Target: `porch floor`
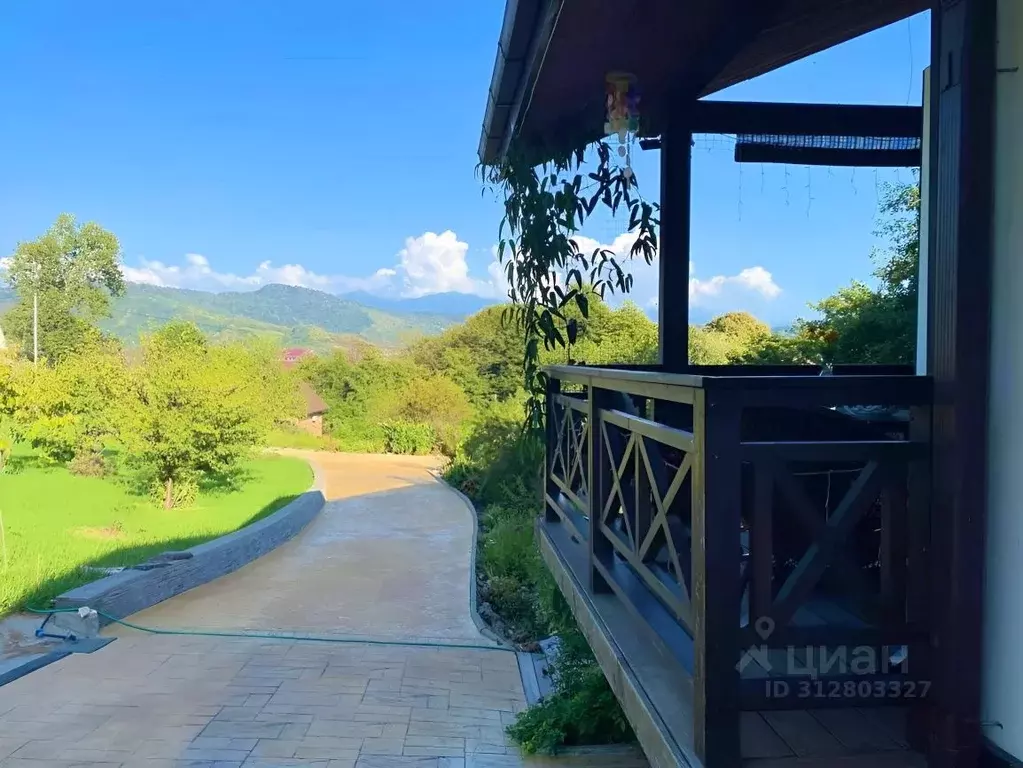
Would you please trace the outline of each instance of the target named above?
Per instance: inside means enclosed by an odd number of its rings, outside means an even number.
[[[631,595],[592,594],[582,586],[588,583],[588,553],[586,543],[575,540],[563,525],[540,521],[538,531],[541,551],[625,711],[652,766],[689,766],[703,768],[694,748],[692,678],[679,658],[678,648],[670,648],[681,629],[671,620],[651,622],[651,612],[638,622],[636,603],[627,598],[642,598],[641,591]],[[906,733],[906,709],[896,707],[860,709],[808,709],[741,713],[741,752],[744,767],[757,768],[925,768],[926,758],[909,748]]]
[[[905,709],[897,708],[867,709],[791,710],[743,713],[741,722],[742,754],[745,765],[751,768],[875,768],[921,768],[927,764],[922,755],[909,749],[905,732]]]

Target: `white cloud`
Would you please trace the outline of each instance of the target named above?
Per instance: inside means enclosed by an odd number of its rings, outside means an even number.
[[[769,271],[759,265],[746,268],[733,275],[716,275],[703,279],[697,276],[695,263],[690,262],[689,294],[691,305],[712,308],[748,305],[751,301],[776,299],[782,291]],[[628,232],[619,235],[608,244],[582,235],[575,238],[580,251],[588,255],[598,248],[613,252],[625,270],[633,276],[633,288],[628,296],[641,306],[655,308],[658,302],[659,269],[656,256],[649,265],[639,255],[623,264],[629,256],[637,235]]]
[[[298,264],[286,264],[275,267],[270,260],[260,263],[252,274],[244,275],[216,271],[205,256],[193,253],[185,254],[183,265],[169,265],[157,260],[139,259],[139,266],[121,265],[126,281],[158,286],[188,288],[203,290],[253,290],[263,285],[277,283],[329,290],[333,287],[335,278],[318,274]]]
[[[418,297],[443,292],[458,292],[498,299],[507,297],[508,284],[504,266],[497,261],[495,246],[485,275],[473,276],[467,261],[469,245],[449,229],[440,233],[428,232],[406,239],[392,266],[381,267],[367,276],[330,275],[318,273],[297,262],[276,265],[271,261],[262,261],[249,275],[217,271],[206,256],[194,253],[185,254],[180,265],[141,258],[136,265],[123,265],[125,277],[129,282],[204,290],[252,290],[275,282],[336,293],[346,293],[359,290],[386,296]],[[695,265],[690,264],[689,294],[691,305],[714,308],[742,306],[752,300],[772,300],[782,292],[770,272],[761,266],[751,266],[731,275],[716,275],[703,279],[695,274]],[[636,238],[634,233],[622,233],[606,244],[586,236],[577,236],[576,242],[581,251],[589,255],[597,249],[606,249],[614,253],[625,270],[633,275],[633,289],[628,297],[645,307],[657,307],[658,267],[656,259],[649,265],[641,258],[627,259]],[[611,297],[612,303],[619,303],[624,297]],[[0,258],[0,270],[8,262]]]
[[[738,274],[730,276],[718,275],[705,280],[690,276],[689,287],[690,300],[695,304],[706,298],[718,298],[732,291],[755,293],[766,299],[773,299],[780,295],[782,289],[774,282],[772,274],[761,266],[755,266],[741,270]]]
[[[217,271],[206,256],[194,253],[185,254],[182,264],[170,264],[141,257],[136,265],[122,265],[126,281],[151,285],[214,291],[227,290],[254,290],[264,285],[275,283],[305,287],[336,293],[363,291],[381,295],[415,297],[444,292],[458,292],[498,298],[506,294],[504,275],[496,261],[489,266],[486,279],[478,279],[471,275],[466,258],[469,246],[451,230],[440,233],[426,232],[419,236],[407,238],[403,248],[397,253],[395,266],[381,267],[367,277],[320,274],[298,263],[275,264],[271,261],[262,261],[249,275]]]
[[[495,297],[497,288],[493,282],[476,279],[470,276],[466,257],[469,248],[468,243],[459,240],[453,231],[448,230],[441,233],[426,232],[419,236],[406,238],[405,246],[398,254],[399,263],[392,274],[401,279],[401,292],[403,296],[414,297],[443,292],[456,292]],[[493,277],[493,271],[487,270]]]
[[[7,271],[10,267],[13,261],[13,257],[2,257],[0,260],[0,271]]]

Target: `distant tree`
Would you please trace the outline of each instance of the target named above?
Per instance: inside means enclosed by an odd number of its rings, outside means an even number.
[[[121,412],[121,438],[133,462],[148,472],[161,490],[162,505],[168,509],[192,493],[199,481],[229,478],[252,448],[261,443],[273,422],[265,405],[266,397],[259,375],[257,359],[240,345],[218,346],[209,344],[196,325],[173,321],[142,341],[142,363],[133,369],[129,382],[129,395]]]
[[[93,328],[96,321],[110,314],[110,297],[122,294],[125,286],[120,266],[120,245],[114,235],[94,222],[77,225],[71,214],[61,214],[47,232],[33,241],[18,243],[4,278],[18,295],[19,302],[5,315],[3,324],[6,334],[20,346],[23,354],[31,355],[33,350],[33,301],[37,296],[39,309],[39,350],[52,362],[60,359],[82,346],[99,333]]]
[[[733,340],[739,349],[744,350],[752,348],[771,335],[771,327],[751,314],[743,311],[735,311],[723,314],[714,318],[704,326],[706,330],[723,334]]]

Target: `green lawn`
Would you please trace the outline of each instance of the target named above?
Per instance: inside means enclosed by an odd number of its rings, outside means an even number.
[[[0,475],[0,514],[3,518],[7,557],[6,567],[0,550],[0,617],[27,605],[42,606],[61,592],[99,577],[80,568],[84,565],[133,565],[166,550],[184,549],[247,525],[275,511],[310,487],[313,473],[305,462],[293,458],[265,456],[250,460],[245,467],[247,479],[239,490],[202,494],[191,508],[163,510],[115,479],[72,476],[65,468],[41,466],[32,455],[20,454],[14,473]]]

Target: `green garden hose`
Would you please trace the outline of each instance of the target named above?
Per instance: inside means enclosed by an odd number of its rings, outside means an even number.
[[[307,641],[316,642],[373,645],[385,646],[442,648],[515,652],[515,649],[507,646],[458,643],[450,643],[438,641],[409,641],[370,639],[355,637],[337,637],[286,635],[261,632],[167,629],[147,627],[123,620],[99,610],[94,609],[98,615],[111,622],[142,632],[159,635],[212,637]],[[78,613],[78,608],[39,609],[26,606],[28,612],[49,616],[60,613]]]

